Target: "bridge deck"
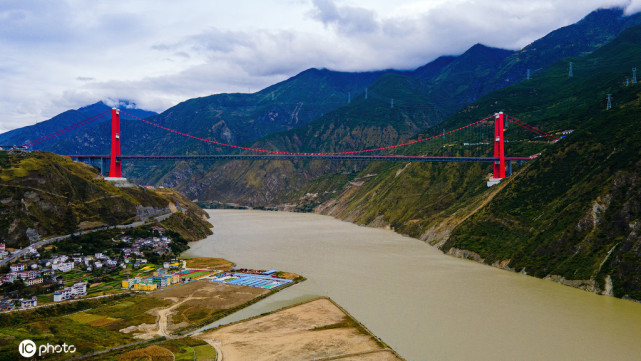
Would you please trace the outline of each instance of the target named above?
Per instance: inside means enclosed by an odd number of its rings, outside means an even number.
[[[247,155],[248,154],[226,154],[222,155],[121,155],[116,158],[121,161],[147,161],[200,159],[201,160],[227,160],[232,159],[259,160],[263,159],[268,160],[284,159],[288,160],[301,159],[310,159],[340,161],[412,161],[435,162],[484,162],[488,163],[492,162],[499,161],[499,158],[489,157],[457,157],[435,156],[401,156],[389,155],[385,156],[373,155],[340,155],[334,156],[326,155],[304,154],[289,154],[285,155],[275,154]],[[72,159],[83,160],[95,160],[109,158],[109,155],[69,155]],[[505,157],[505,161],[526,161],[531,160],[531,157]]]

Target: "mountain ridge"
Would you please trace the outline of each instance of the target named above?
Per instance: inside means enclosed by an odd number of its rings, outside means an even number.
[[[441,57],[412,72],[386,73],[369,86],[368,100],[363,93],[352,99],[352,103],[343,106],[300,128],[267,136],[253,143],[250,147],[296,152],[348,151],[390,145],[413,137],[425,127],[437,124],[493,87],[495,80],[500,78],[499,69],[505,74],[514,69],[514,65],[505,66],[519,53],[477,44],[458,57]],[[204,200],[270,207],[293,202],[310,182],[333,172],[343,173],[360,166],[352,164],[343,166],[313,162],[278,162],[279,166],[257,162],[255,166],[245,161],[236,161],[199,166],[182,163],[167,174],[169,167],[158,167],[141,180],[179,188],[192,197]],[[640,14],[625,17],[621,9],[608,9],[592,13],[578,23],[556,31],[534,42],[539,49],[535,52],[545,58],[545,62],[560,61],[564,51],[556,50],[582,27],[589,25],[617,30],[640,20]],[[567,51],[578,56],[595,48],[593,44],[601,42],[592,38]],[[607,27],[612,21],[620,25]],[[311,170],[301,169],[311,165]],[[520,80],[525,80],[525,71]]]

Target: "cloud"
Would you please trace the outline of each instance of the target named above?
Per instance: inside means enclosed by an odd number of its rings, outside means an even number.
[[[641,10],[641,0],[584,0],[580,2],[561,0],[398,0],[394,2],[382,0],[255,0],[215,1],[208,0],[107,2],[81,2],[73,0],[5,0],[0,3],[0,105],[4,112],[0,122],[1,131],[45,120],[63,111],[108,99],[128,99],[149,110],[161,111],[189,98],[223,92],[254,92],[311,67],[323,67],[343,71],[365,71],[389,68],[414,69],[442,55],[458,55],[476,43],[516,50],[562,26],[572,24],[599,7],[625,6],[627,14]]]
[[[16,44],[30,44],[59,43],[74,37],[74,33],[69,25],[71,22],[70,16],[71,12],[67,4],[63,1],[56,3],[44,0],[37,0],[28,2],[17,0],[8,0],[0,3],[0,41]]]
[[[342,33],[348,34],[351,33],[371,33],[377,30],[379,26],[377,21],[375,12],[361,7],[355,7],[347,6],[337,7],[332,0],[313,0],[314,9],[309,12],[310,16],[315,19],[322,22],[326,26],[335,26]]]
[[[641,11],[641,0],[632,0],[628,1],[626,6],[625,9],[625,14],[628,15],[636,13],[640,11]]]

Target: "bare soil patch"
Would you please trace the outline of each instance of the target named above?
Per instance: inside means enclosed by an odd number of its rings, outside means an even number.
[[[234,265],[233,262],[220,258],[215,258],[202,257],[198,258],[186,259],[187,266],[188,268],[201,269],[222,270],[227,271]]]
[[[288,272],[278,272],[277,275],[280,278],[291,280],[294,280],[300,277],[300,275],[294,273]]]
[[[214,317],[216,313],[242,305],[261,295],[267,294],[269,290],[257,288],[222,284],[205,280],[199,280],[150,294],[154,298],[172,302],[168,307],[158,308],[151,311],[157,318],[156,327],[146,330],[150,335],[170,337],[172,332],[182,327]]]
[[[388,350],[381,350],[376,352],[366,353],[358,355],[351,355],[343,357],[327,359],[324,359],[328,361],[330,360],[343,361],[397,361],[400,359],[392,351]],[[325,361],[323,360],[316,360],[319,361]]]
[[[277,360],[281,361],[290,360],[294,361],[303,360],[332,359],[368,361],[373,360],[400,360],[391,350],[387,352],[376,352],[385,349],[382,345],[353,319],[328,299],[320,299],[247,321],[217,329],[198,336],[219,350],[225,361],[242,360]]]
[[[154,345],[145,348],[136,350],[130,351],[119,356],[119,360],[125,361],[134,360],[156,360],[160,361],[165,360],[170,361],[174,359],[173,353],[169,350],[163,347]]]

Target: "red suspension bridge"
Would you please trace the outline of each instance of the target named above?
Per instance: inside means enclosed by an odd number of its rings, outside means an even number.
[[[122,178],[122,161],[207,159],[211,160],[226,159],[246,159],[250,160],[267,159],[275,160],[290,159],[316,159],[340,161],[413,161],[436,162],[480,162],[493,163],[493,178],[500,180],[511,174],[513,162],[520,162],[530,160],[534,156],[524,157],[505,156],[504,126],[510,122],[526,130],[547,141],[559,141],[556,137],[552,135],[501,112],[449,131],[444,131],[439,134],[399,144],[366,149],[338,152],[290,152],[247,147],[224,143],[199,137],[160,125],[145,119],[139,118],[115,108],[111,110],[111,150],[110,155],[67,155],[73,159],[85,162],[99,167],[104,176],[109,168],[109,178]],[[148,125],[188,138],[226,148],[244,151],[240,154],[158,155],[125,155],[121,153],[121,136],[120,117],[121,113],[125,114]],[[425,142],[439,138],[443,139],[448,135],[465,131],[481,125],[491,126],[492,121],[494,130],[492,141],[483,144],[493,144],[493,156],[438,156],[416,155],[382,155],[378,153]],[[23,144],[22,147],[31,147],[92,123],[107,116],[110,112],[107,111]]]

